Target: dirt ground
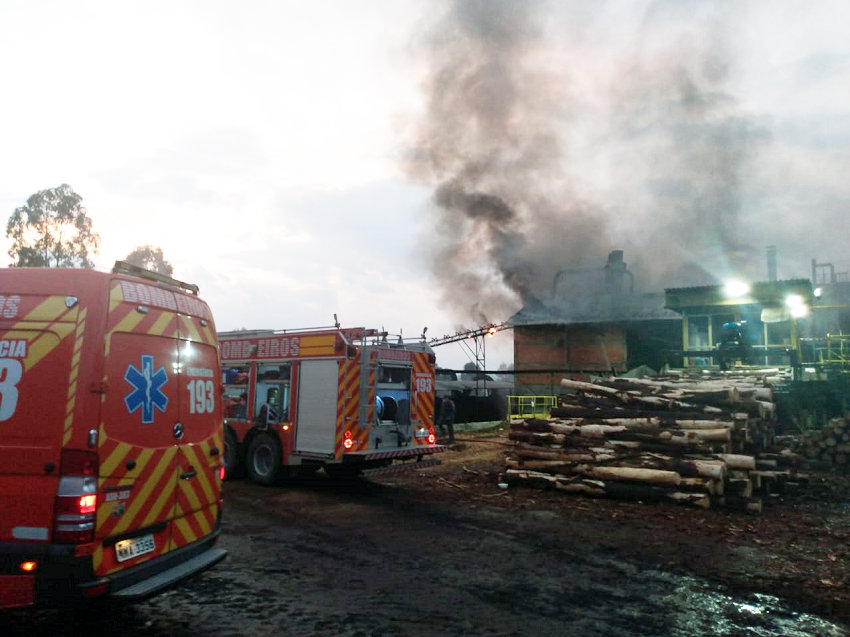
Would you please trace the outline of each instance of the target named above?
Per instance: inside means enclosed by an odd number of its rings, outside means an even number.
[[[507,433],[458,434],[458,443],[442,454],[443,464],[418,471],[357,480],[333,480],[322,473],[268,487],[242,479],[224,484],[225,508],[220,544],[229,556],[214,567],[154,597],[125,607],[108,598],[93,606],[81,605],[59,610],[18,609],[0,614],[0,634],[4,637],[80,634],[90,637],[232,637],[248,635],[363,637],[536,637],[540,635],[581,635],[585,637],[692,637],[696,635],[780,637],[836,637],[850,634],[850,607],[847,582],[848,488],[838,479],[772,498],[761,515],[594,499],[524,488],[498,489],[497,482],[508,446]]]
[[[466,432],[456,435],[456,444],[441,456],[442,465],[427,470],[373,478],[406,488],[423,500],[434,500],[460,507],[494,506],[521,511],[544,510],[557,513],[577,542],[586,542],[589,547],[606,549],[620,557],[658,565],[670,570],[697,575],[739,591],[775,595],[798,609],[845,623],[850,619],[850,477],[823,472],[809,472],[812,478],[808,485],[791,487],[765,498],[762,514],[715,509],[704,510],[671,504],[645,503],[592,498],[532,488],[513,487],[503,491],[497,486],[510,445],[505,428],[484,432]]]

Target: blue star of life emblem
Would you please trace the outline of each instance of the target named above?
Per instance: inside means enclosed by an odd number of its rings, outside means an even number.
[[[168,380],[167,373],[162,365],[154,372],[154,361],[152,355],[141,355],[141,370],[135,367],[132,363],[128,365],[124,378],[134,389],[124,397],[124,401],[129,413],[133,413],[141,407],[142,411],[142,424],[152,424],[154,420],[154,407],[164,414],[168,403],[168,397],[161,390]]]

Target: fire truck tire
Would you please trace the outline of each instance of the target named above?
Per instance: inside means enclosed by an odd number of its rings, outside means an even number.
[[[225,481],[239,478],[244,475],[244,464],[242,455],[240,452],[240,446],[235,435],[231,430],[227,430],[225,434],[224,449]]]
[[[276,482],[281,472],[282,464],[282,459],[279,441],[270,434],[262,431],[254,437],[249,446],[246,457],[248,474],[252,481],[262,484],[270,485]]]

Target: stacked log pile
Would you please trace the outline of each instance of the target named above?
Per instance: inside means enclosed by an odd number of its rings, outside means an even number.
[[[814,464],[831,468],[841,471],[850,471],[850,422],[845,418],[832,418],[824,428],[804,434],[797,445],[798,453]]]
[[[755,456],[772,442],[775,417],[771,386],[762,377],[682,378],[615,378],[588,383],[564,379],[560,385],[571,393],[563,395],[548,420],[530,419],[511,421],[510,439],[516,443],[507,462],[505,482],[550,487],[564,491],[595,496],[676,502],[706,508],[716,504],[760,512],[763,501],[754,493],[776,474],[779,460],[772,458],[762,467]]]

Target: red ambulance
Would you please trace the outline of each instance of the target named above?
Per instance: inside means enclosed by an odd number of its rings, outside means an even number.
[[[72,269],[0,269],[0,607],[52,604],[107,595],[125,599],[144,598],[224,559],[226,551],[215,546],[220,531],[223,442],[220,366],[216,333],[209,307],[197,297],[198,287],[119,262],[112,273]]]

